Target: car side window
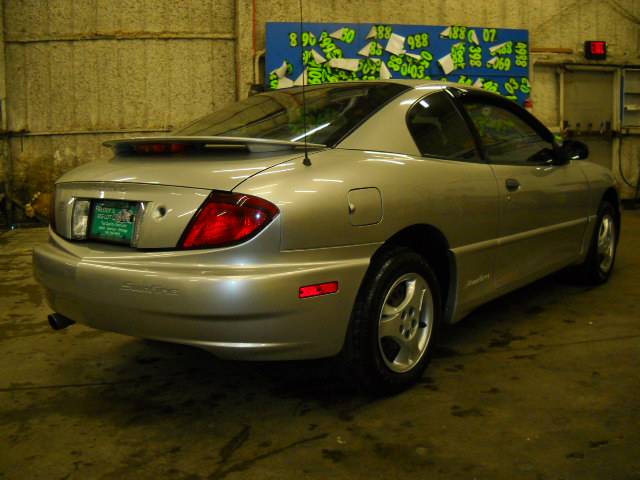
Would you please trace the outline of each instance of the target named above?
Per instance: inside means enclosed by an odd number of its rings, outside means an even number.
[[[467,161],[481,161],[477,153],[473,137],[466,123],[446,93],[438,92],[426,96],[416,103],[409,111],[407,117],[407,126],[421,154],[425,156]]]
[[[464,103],[464,107],[478,132],[488,161],[492,163],[509,164],[521,164],[525,165],[551,163],[554,158],[553,146],[550,142],[543,139],[533,127],[515,113],[503,107],[487,102],[472,100]]]

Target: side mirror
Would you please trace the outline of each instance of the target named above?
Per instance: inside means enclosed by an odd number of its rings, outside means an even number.
[[[561,149],[566,155],[568,160],[588,159],[589,155],[589,150],[588,146],[584,143],[580,141],[574,140],[567,140],[563,142]]]

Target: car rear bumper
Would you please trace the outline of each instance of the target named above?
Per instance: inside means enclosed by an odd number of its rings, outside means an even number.
[[[342,347],[355,297],[376,245],[286,252],[262,262],[251,261],[247,264],[216,263],[212,251],[150,253],[125,256],[85,257],[74,255],[67,246],[74,246],[52,233],[50,242],[35,248],[33,254],[34,275],[45,289],[47,302],[53,310],[77,322],[99,329],[140,337],[196,346],[208,350],[221,357],[249,360],[280,360],[327,357],[337,354]],[[329,281],[339,281],[339,291],[333,294],[303,299],[298,298],[298,287]]]

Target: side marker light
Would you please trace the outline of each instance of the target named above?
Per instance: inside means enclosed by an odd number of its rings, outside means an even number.
[[[317,296],[325,295],[335,293],[338,291],[338,282],[336,281],[299,287],[299,298],[307,298]]]

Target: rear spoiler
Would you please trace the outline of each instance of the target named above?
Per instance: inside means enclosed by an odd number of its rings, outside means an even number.
[[[321,144],[298,142],[283,140],[278,140],[255,138],[218,136],[159,136],[155,137],[137,137],[105,141],[103,145],[113,149],[115,153],[179,153],[189,150],[215,150],[219,149],[244,150],[254,153],[277,151],[281,150],[306,148],[313,149],[324,148],[328,146]]]

